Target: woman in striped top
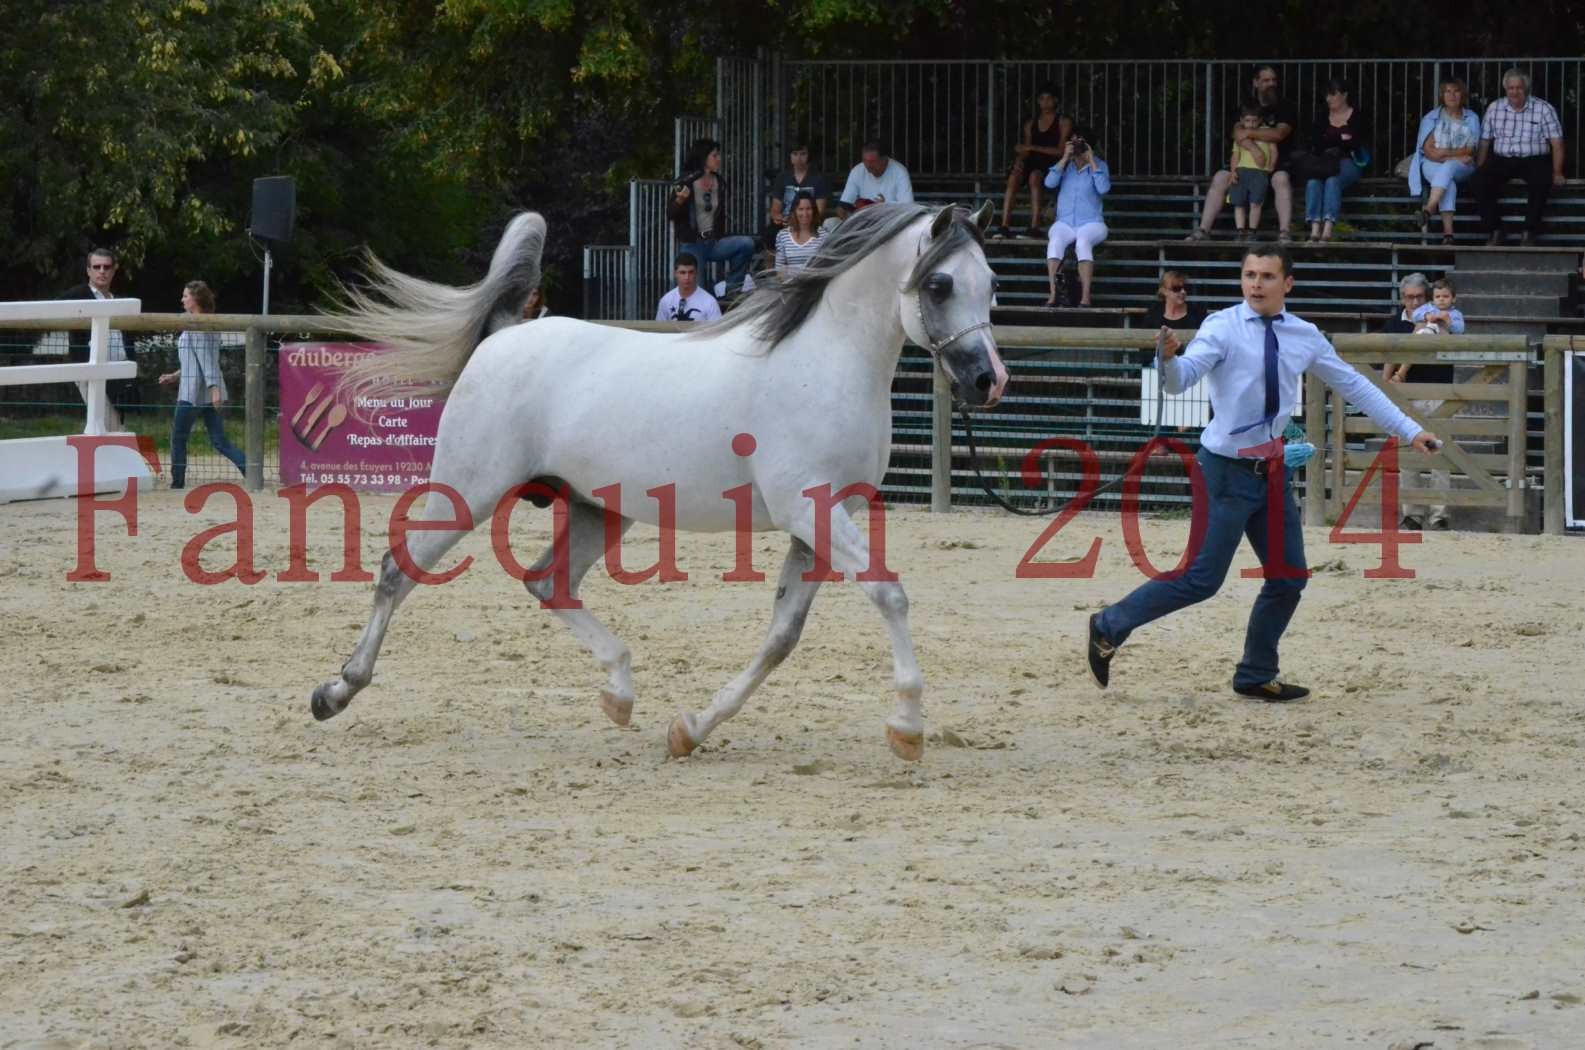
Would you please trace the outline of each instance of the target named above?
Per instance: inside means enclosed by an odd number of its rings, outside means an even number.
[[[816,230],[817,216],[814,200],[807,196],[800,196],[795,203],[791,217],[786,227],[778,233],[776,240],[775,265],[777,272],[783,276],[789,276],[805,267],[821,246],[824,237]]]
[[[220,337],[218,332],[189,330],[181,332],[178,342],[179,370],[159,376],[161,385],[178,385],[171,446],[171,476],[173,489],[184,489],[187,458],[186,451],[187,439],[197,417],[202,417],[211,445],[245,474],[245,456],[225,436],[219,410],[226,397],[226,389],[219,362]],[[184,288],[181,301],[184,311],[190,314],[213,313],[215,306],[214,293],[204,281],[190,281]]]

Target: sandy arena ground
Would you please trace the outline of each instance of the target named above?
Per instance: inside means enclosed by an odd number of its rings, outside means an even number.
[[[0,507],[0,608],[6,635],[0,766],[0,1047],[1021,1047],[1570,1047],[1585,1029],[1582,565],[1579,539],[1436,533],[1403,553],[1414,581],[1362,580],[1376,550],[1308,535],[1314,578],[1284,647],[1285,674],[1317,689],[1310,704],[1284,708],[1241,701],[1227,688],[1256,581],[1233,579],[1214,600],[1141,631],[1117,659],[1107,694],[1088,681],[1079,644],[1086,615],[1138,583],[1115,518],[1080,517],[1046,551],[1069,557],[1105,537],[1095,580],[1016,581],[1013,569],[1043,525],[989,514],[893,512],[889,561],[909,587],[931,739],[922,766],[905,766],[884,747],[891,664],[881,620],[851,583],[822,590],[799,650],[700,754],[666,762],[663,735],[675,711],[700,707],[761,643],[774,584],[724,584],[730,537],[681,537],[686,583],[619,588],[596,570],[583,597],[633,648],[640,693],[633,728],[612,727],[596,705],[603,672],[491,559],[485,530],[457,548],[477,561],[457,584],[423,589],[398,613],[373,685],[332,723],[309,718],[308,693],[346,658],[371,604],[369,584],[285,584],[284,501],[258,500],[259,585],[195,586],[180,571],[181,544],[231,513],[224,498],[189,516],[171,492],[143,496],[138,537],[103,515],[96,530],[108,584],[72,584],[74,507],[62,501]],[[367,565],[376,568],[392,498],[370,497],[363,530]],[[1175,561],[1187,524],[1152,521],[1144,534],[1158,563]],[[328,575],[340,526],[315,511],[312,562]],[[549,517],[521,515],[519,551],[537,549]],[[756,563],[774,579],[784,541],[760,537]],[[627,565],[648,564],[656,533],[636,529]]]

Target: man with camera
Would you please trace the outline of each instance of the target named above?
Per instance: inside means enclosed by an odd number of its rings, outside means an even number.
[[[694,143],[684,175],[674,187],[667,211],[673,226],[677,250],[693,257],[702,271],[711,262],[726,262],[729,268],[725,283],[727,295],[734,294],[742,287],[756,249],[752,236],[727,236],[726,184],[720,173],[722,159],[719,142],[702,138]]]

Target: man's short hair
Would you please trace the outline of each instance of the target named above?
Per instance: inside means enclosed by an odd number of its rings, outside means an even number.
[[[1504,71],[1501,82],[1502,87],[1505,91],[1509,81],[1517,78],[1521,83],[1526,93],[1530,93],[1531,85],[1531,78],[1527,73],[1516,67]]]
[[[1248,101],[1241,105],[1239,112],[1240,118],[1247,116],[1254,116],[1259,117],[1263,116],[1264,109],[1258,102],[1252,101]]]
[[[1055,99],[1058,95],[1054,82],[1050,81],[1044,81],[1037,86],[1036,95],[1037,99],[1040,95],[1049,95]]]
[[[698,260],[693,253],[684,251],[679,253],[674,260],[674,269],[685,266],[697,269],[699,265]]]
[[[1429,290],[1430,283],[1426,275],[1420,272],[1413,272],[1402,278],[1399,283],[1400,296],[1411,289],[1417,287]]]
[[[865,140],[861,147],[861,155],[872,152],[880,156],[888,156],[885,145],[878,139]]]
[[[1442,278],[1432,283],[1431,288],[1432,292],[1445,290],[1451,294],[1456,298],[1457,294],[1456,289],[1452,281],[1446,278]]]
[[[1257,242],[1249,246],[1243,255],[1245,259],[1250,257],[1265,258],[1274,258],[1278,260],[1284,277],[1292,276],[1293,266],[1291,256],[1285,247],[1273,242]]]
[[[89,252],[86,259],[91,261],[95,257],[107,258],[113,263],[117,263],[117,258],[116,254],[113,250],[108,248],[96,247]]]
[[[1268,62],[1256,65],[1253,72],[1252,79],[1257,79],[1265,72],[1269,70],[1272,74],[1280,80],[1280,73],[1276,65]]]

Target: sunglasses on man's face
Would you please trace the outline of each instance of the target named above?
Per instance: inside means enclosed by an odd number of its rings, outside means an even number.
[[[1187,284],[1180,284],[1178,285],[1167,286],[1167,290],[1173,292],[1186,292],[1189,290]]]
[[[97,271],[110,271],[115,269],[115,264],[91,264],[90,269]]]

